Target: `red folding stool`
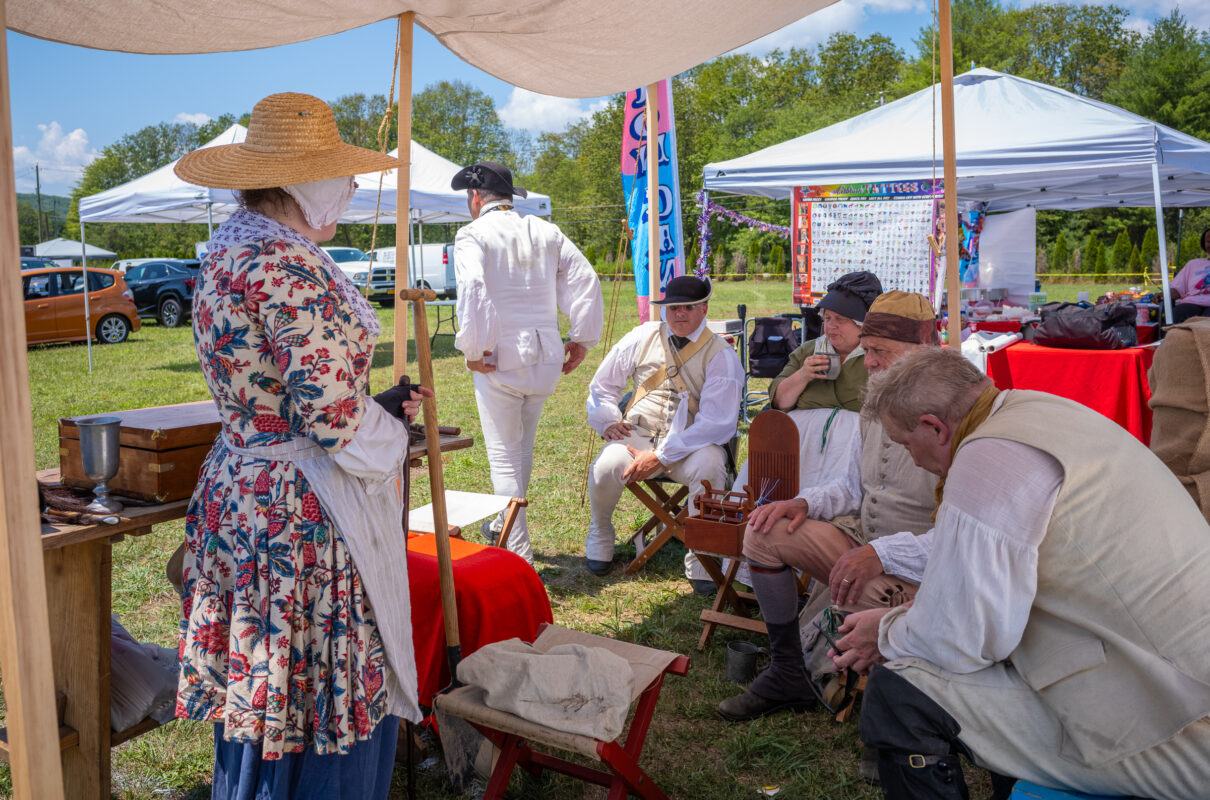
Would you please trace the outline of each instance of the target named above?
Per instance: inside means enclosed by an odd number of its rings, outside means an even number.
[[[666,673],[684,677],[690,664],[686,656],[546,624],[532,644],[540,652],[561,644],[579,644],[591,647],[603,647],[627,660],[634,673],[631,702],[635,707],[625,739],[608,741],[557,730],[489,707],[483,703],[484,693],[480,687],[464,686],[434,698],[434,705],[440,711],[466,720],[487,737],[500,751],[483,796],[485,800],[502,799],[513,771],[519,765],[537,777],[545,768],[609,789],[609,800],[619,800],[631,794],[650,800],[667,800],[667,796],[638,764]],[[534,749],[535,744],[581,754],[602,762],[607,769],[598,769],[569,761]]]

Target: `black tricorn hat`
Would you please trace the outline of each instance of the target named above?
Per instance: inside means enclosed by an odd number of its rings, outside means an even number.
[[[711,282],[689,275],[674,277],[667,285],[663,299],[652,301],[653,304],[663,306],[692,305],[707,301],[713,292]]]
[[[524,188],[513,185],[511,171],[505,166],[496,162],[482,161],[457,172],[451,182],[451,188],[457,191],[475,189],[503,195],[517,195],[524,198],[528,193]]]

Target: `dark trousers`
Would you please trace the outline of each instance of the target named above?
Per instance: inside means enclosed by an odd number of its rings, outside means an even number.
[[[961,727],[953,717],[927,695],[893,670],[876,665],[868,676],[859,729],[864,743],[878,752],[879,777],[886,800],[969,800],[959,755],[972,755],[960,739]],[[993,800],[1006,800],[1009,796],[1014,780],[993,774]]]
[[[1173,314],[1174,324],[1178,324],[1194,317],[1201,316],[1210,316],[1210,307],[1191,303],[1176,303],[1173,308]]]

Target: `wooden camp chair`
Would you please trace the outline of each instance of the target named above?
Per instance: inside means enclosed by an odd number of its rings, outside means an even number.
[[[739,536],[733,538],[712,536],[709,531],[716,530],[717,514],[708,514],[705,508],[720,503],[718,492],[714,498],[705,493],[698,499],[700,516],[688,518],[685,536],[686,545],[697,552],[699,561],[718,587],[712,607],[701,612],[700,618],[705,624],[698,645],[699,651],[705,648],[719,625],[763,635],[767,632],[763,621],[752,618],[757,604],[753,593],[737,591],[734,586],[735,577],[743,560],[742,548],[745,520],[739,520],[735,525]],[[787,413],[767,409],[755,417],[749,430],[748,484],[742,489],[749,502],[747,513],[764,494],[766,500],[788,500],[797,494],[799,469],[799,437],[797,427]],[[730,559],[725,572],[718,557]],[[730,500],[736,503],[739,494],[732,491]],[[800,580],[799,592],[806,591]]]
[[[501,530],[496,537],[495,546],[505,547],[520,510],[528,505],[526,499],[507,496],[447,490],[445,494],[447,514],[447,522],[451,529],[451,535],[460,537],[461,529],[506,510]],[[433,508],[432,503],[410,511],[408,521],[410,531],[418,533],[434,533]]]
[[[464,719],[486,736],[500,751],[483,797],[487,800],[503,798],[511,775],[518,764],[537,777],[545,768],[609,789],[609,800],[620,800],[630,794],[651,800],[667,800],[667,796],[638,764],[666,673],[684,676],[689,668],[689,658],[677,654],[550,625],[543,628],[534,642],[534,648],[543,651],[560,644],[579,644],[592,647],[603,647],[626,659],[635,673],[631,704],[637,703],[624,740],[605,741],[557,730],[486,706],[482,688],[463,686],[436,697],[433,703],[440,712]],[[578,753],[603,763],[606,769],[597,769],[534,750],[538,746]]]

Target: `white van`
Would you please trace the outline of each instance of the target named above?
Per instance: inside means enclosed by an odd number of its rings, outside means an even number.
[[[452,298],[456,296],[456,285],[453,256],[453,243],[427,243],[409,248],[409,252],[415,254],[409,264],[408,287],[413,288],[422,288],[434,290],[439,297]],[[372,299],[379,299],[385,294],[393,296],[395,276],[396,253],[394,247],[374,249],[371,254],[374,263],[367,293]]]

